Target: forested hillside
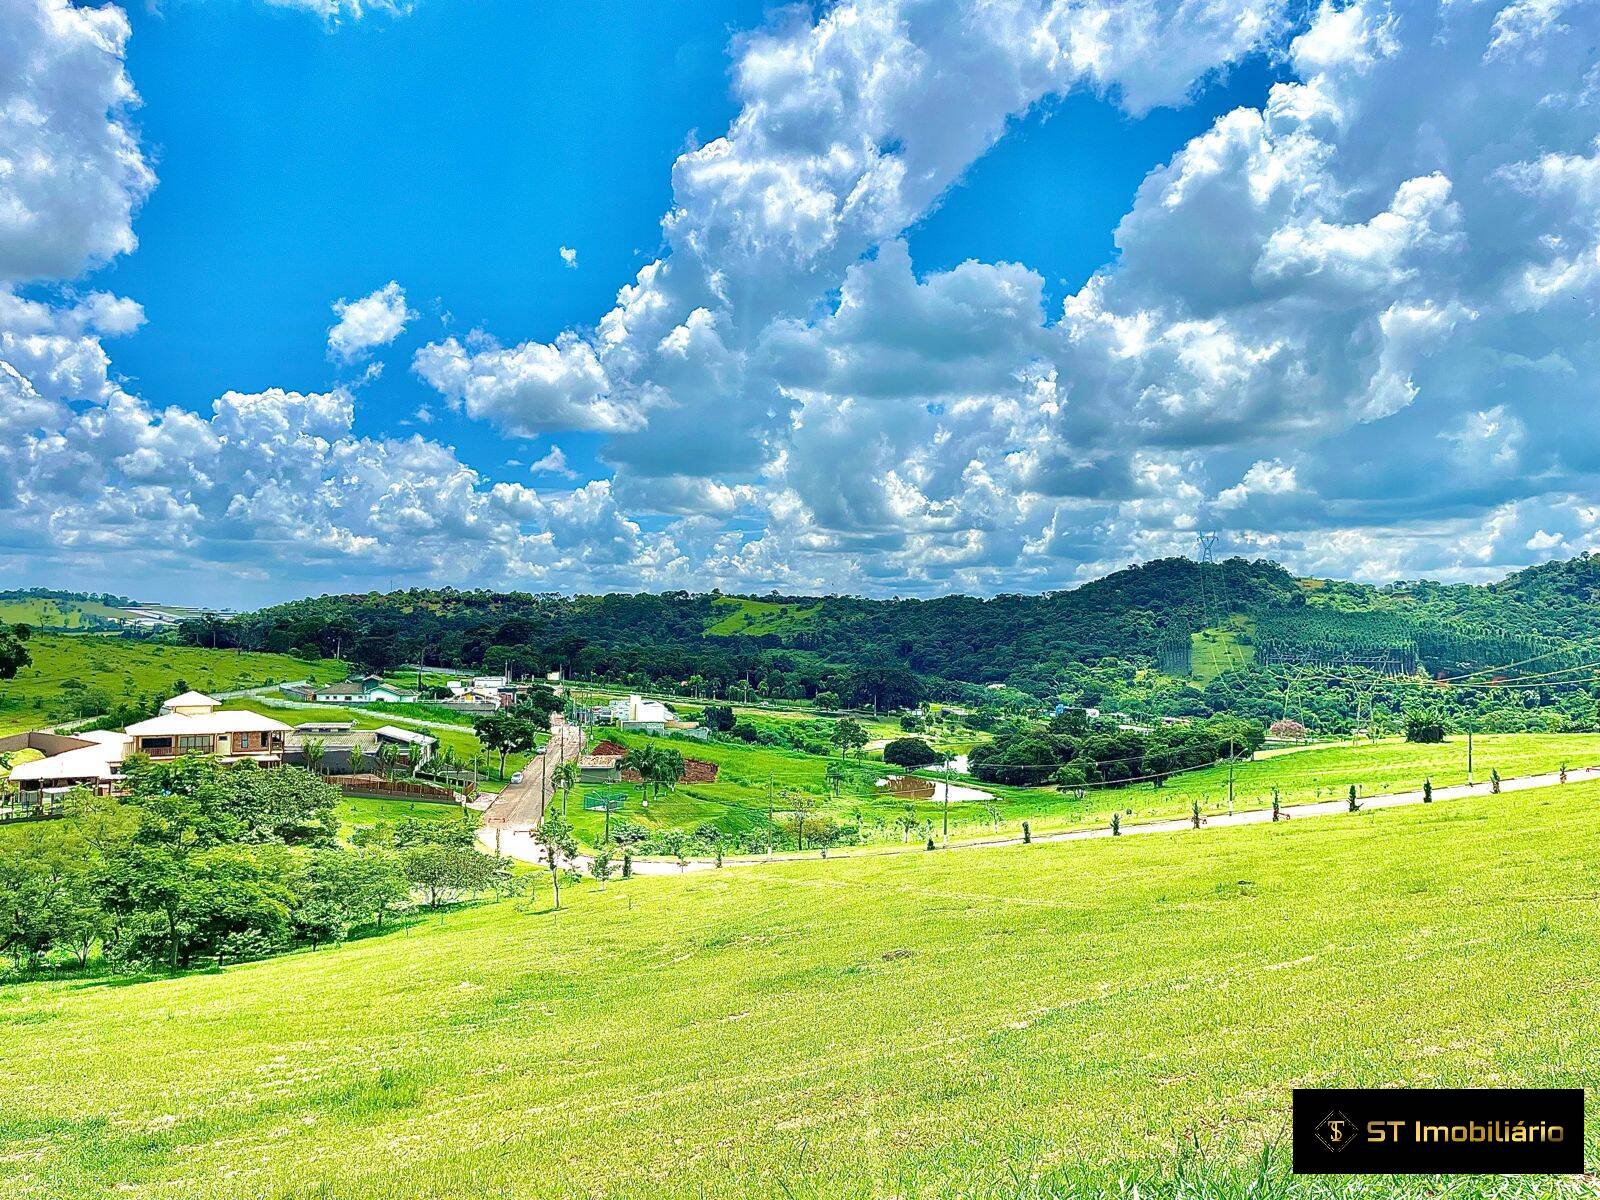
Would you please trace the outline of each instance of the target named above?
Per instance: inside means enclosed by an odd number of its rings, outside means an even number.
[[[665,688],[716,691],[737,684],[773,698],[892,708],[931,698],[973,701],[997,683],[1018,699],[1114,704],[1144,713],[1290,715],[1296,686],[1322,671],[1337,673],[1315,690],[1348,719],[1359,709],[1361,691],[1385,693],[1427,678],[1493,680],[1499,668],[1535,660],[1541,675],[1535,708],[1547,704],[1551,690],[1571,691],[1590,649],[1570,641],[1600,636],[1600,558],[1586,557],[1525,570],[1488,587],[1407,581],[1385,587],[1295,578],[1274,563],[1235,558],[1210,565],[1180,558],[1151,561],[1071,590],[1040,595],[881,600],[854,598],[672,593],[594,596],[437,590],[317,597],[226,620],[207,619],[184,624],[182,636],[192,643],[348,659],[379,670],[414,663],[546,672]]]

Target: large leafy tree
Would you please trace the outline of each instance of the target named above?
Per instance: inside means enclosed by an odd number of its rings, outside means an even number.
[[[537,728],[532,721],[512,710],[504,710],[482,715],[474,719],[474,729],[480,741],[487,749],[500,755],[500,774],[504,776],[507,757],[511,753],[534,749],[536,744]]]
[[[25,644],[30,637],[30,628],[25,625],[19,624],[12,626],[0,626],[0,679],[11,679],[24,667],[30,664],[31,657]]]

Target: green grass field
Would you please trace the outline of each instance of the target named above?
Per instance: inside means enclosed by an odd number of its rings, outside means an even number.
[[[793,790],[815,797],[818,812],[853,826],[859,808],[871,842],[901,842],[906,836],[896,823],[909,802],[877,793],[871,785],[886,772],[881,762],[846,760],[847,779],[838,799],[825,796],[826,758],[758,746],[668,739],[661,743],[720,766],[718,780],[709,784],[684,784],[652,801],[648,815],[640,810],[638,788],[629,788],[625,814],[650,826],[690,828],[714,820],[731,830],[764,825],[769,779],[780,810],[784,791]],[[1362,796],[1419,789],[1427,778],[1440,787],[1466,782],[1465,738],[1453,739],[1441,745],[1427,746],[1393,742],[1309,749],[1234,765],[1234,809],[1270,808],[1274,785],[1285,805],[1339,798],[1353,782]],[[1089,789],[1081,799],[1053,788],[1025,788],[967,782],[994,795],[999,827],[981,802],[958,802],[949,806],[952,839],[971,840],[1000,833],[1016,835],[1025,819],[1036,833],[1105,823],[1115,811],[1129,822],[1186,816],[1197,800],[1206,814],[1228,811],[1228,767],[1217,766],[1173,777],[1159,789],[1143,783],[1115,789]],[[1504,778],[1600,764],[1600,734],[1506,734],[1474,738],[1475,777],[1482,782],[1496,768]],[[578,812],[578,791],[568,811],[585,843],[593,844],[603,831],[603,815]],[[945,806],[930,800],[909,801],[911,817],[942,832]],[[642,744],[645,736],[600,732],[626,745]]]
[[[1216,832],[753,868],[568,889],[567,911],[547,912],[548,893],[429,919],[390,936],[184,978],[116,986],[90,981],[12,985],[0,991],[8,1068],[0,1077],[0,1194],[62,1200],[135,1194],[156,1198],[459,1200],[559,1197],[1130,1197],[1157,1198],[1518,1197],[1583,1195],[1575,1181],[1549,1178],[1294,1178],[1286,1173],[1287,1122],[1292,1086],[1570,1086],[1591,1083],[1600,1069],[1600,994],[1591,984],[1600,929],[1600,786],[1573,787]]]
[[[340,836],[346,839],[358,828],[375,826],[381,823],[392,825],[406,819],[434,822],[462,820],[462,809],[452,804],[384,798],[346,796],[338,805],[336,810],[340,825]]]
[[[116,704],[142,696],[163,699],[178,691],[180,683],[201,691],[227,691],[302,679],[332,682],[345,674],[344,664],[328,661],[310,662],[283,655],[218,650],[128,639],[112,635],[36,634],[27,645],[33,662],[12,680],[0,681],[0,733],[41,727],[67,718],[71,681],[82,685],[82,690],[102,693]]]
[[[1310,749],[1234,764],[1234,809],[1270,808],[1274,785],[1285,805],[1339,799],[1355,784],[1361,797],[1418,790],[1428,778],[1438,787],[1466,783],[1466,739],[1453,737],[1444,744],[1428,746],[1391,741]],[[1146,782],[1121,788],[1090,789],[1081,800],[1049,788],[1020,788],[977,784],[1001,797],[1002,830],[1015,832],[1026,818],[1037,832],[1106,822],[1114,811],[1130,822],[1188,815],[1197,800],[1205,814],[1228,812],[1229,768],[1222,764],[1172,777],[1159,789]],[[1600,764],[1600,734],[1505,734],[1474,737],[1474,779],[1483,783],[1496,768],[1504,778],[1557,771],[1564,763],[1573,769]],[[962,834],[971,835],[973,821],[983,830],[982,814],[961,805]]]
[[[759,636],[769,634],[783,636],[799,632],[811,623],[820,609],[820,605],[799,605],[732,597],[718,597],[712,602],[717,618],[706,626],[705,633],[714,636],[729,636],[738,635]]]
[[[1191,633],[1191,677],[1202,685],[1224,671],[1245,666],[1255,661],[1255,646],[1241,642],[1241,635],[1248,636],[1253,632],[1254,624],[1248,617],[1234,616],[1221,626]]]
[[[96,620],[128,620],[128,610],[106,605],[98,601],[80,600],[60,600],[32,597],[24,599],[0,599],[0,624],[26,624],[37,630],[81,629],[91,625]]]

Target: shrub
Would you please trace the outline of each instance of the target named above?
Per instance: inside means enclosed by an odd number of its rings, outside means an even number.
[[[936,764],[942,761],[942,756],[924,741],[919,738],[908,737],[891,740],[883,750],[884,763],[914,768],[921,766]]]
[[[1413,711],[1406,714],[1405,723],[1405,741],[1422,744],[1433,744],[1442,743],[1445,739],[1445,726],[1439,714]]]

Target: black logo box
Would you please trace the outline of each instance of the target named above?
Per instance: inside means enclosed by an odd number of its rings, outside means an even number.
[[[1563,1089],[1295,1089],[1293,1095],[1293,1171],[1298,1174],[1464,1174],[1581,1173],[1584,1168],[1584,1091],[1580,1088]]]

